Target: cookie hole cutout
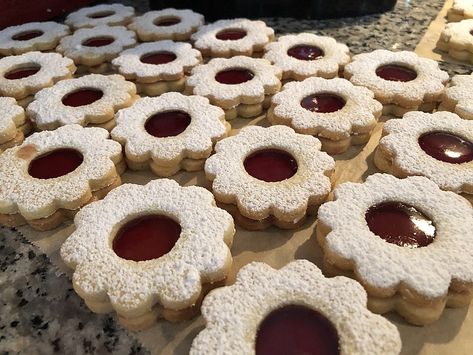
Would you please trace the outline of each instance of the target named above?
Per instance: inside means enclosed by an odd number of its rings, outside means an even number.
[[[103,93],[101,90],[90,88],[83,88],[67,94],[62,98],[62,103],[67,106],[73,107],[77,107],[91,104],[97,101],[103,97]]]
[[[346,102],[343,98],[335,94],[331,93],[318,93],[307,96],[301,100],[301,106],[307,110],[312,112],[327,113],[335,112],[340,110],[345,106]]]
[[[160,138],[176,136],[184,132],[191,122],[191,116],[187,113],[183,111],[177,110],[168,111],[157,113],[148,118],[145,124],[145,130],[152,136]]]
[[[81,45],[88,47],[99,47],[106,46],[111,44],[116,40],[112,37],[108,36],[101,36],[99,37],[95,37],[87,39],[81,43],[83,44]]]
[[[254,73],[247,69],[241,68],[235,68],[233,69],[229,69],[218,72],[215,77],[216,81],[223,84],[232,85],[240,84],[252,80],[254,77]]]
[[[415,207],[401,202],[393,201],[388,201],[370,207],[365,214],[365,218],[371,232],[388,242],[402,247],[415,248],[423,247],[427,246],[433,242],[436,234],[436,228],[431,219]]]
[[[255,351],[256,355],[276,355],[299,354],[311,354],[336,355],[340,354],[340,349],[338,332],[332,322],[319,312],[304,306],[296,305],[287,305],[269,313],[260,324],[256,335],[255,344]]]
[[[43,35],[44,33],[43,31],[39,30],[29,30],[31,31],[26,31],[15,34],[12,38],[13,40],[22,41],[30,40],[31,39],[36,38]]]
[[[471,142],[451,133],[438,131],[423,134],[419,137],[418,142],[422,150],[430,156],[438,160],[449,163],[458,164],[469,162],[473,160],[473,145]]]
[[[279,182],[290,178],[296,174],[298,169],[298,165],[296,159],[289,153],[283,150],[277,149],[262,149],[250,154],[244,161],[244,167],[247,173],[256,179],[268,182]]]
[[[70,148],[59,148],[61,149],[56,149],[41,155],[32,160],[29,165],[28,170],[29,175],[38,179],[48,179],[60,177],[69,174],[78,168],[82,163],[84,159],[82,153],[77,150]]]
[[[10,80],[15,80],[24,78],[29,77],[36,74],[41,68],[41,66],[37,64],[33,63],[31,64],[26,64],[20,67],[16,67],[16,68],[11,70],[4,74],[4,78]]]
[[[182,20],[178,17],[173,17],[169,16],[171,17],[162,17],[157,19],[152,23],[156,26],[161,27],[166,27],[175,25],[180,23],[181,21]]]
[[[157,214],[138,217],[126,223],[119,229],[112,242],[112,248],[119,257],[127,260],[142,261],[156,259],[168,253],[174,246],[180,236],[181,230],[181,226],[174,220],[166,216]]]
[[[389,81],[393,81],[408,82],[413,80],[417,78],[417,73],[412,69],[405,66],[394,64],[387,64],[389,65],[384,65],[377,68],[375,72],[377,76],[385,80]]]
[[[140,61],[143,63],[148,64],[155,64],[153,65],[165,64],[174,61],[177,57],[174,53],[167,51],[159,51],[157,52],[147,53],[140,57]]]
[[[92,19],[96,19],[103,18],[111,16],[115,14],[115,12],[110,10],[105,11],[97,12],[88,15],[86,16]]]
[[[297,59],[302,60],[309,61],[319,59],[323,57],[325,53],[322,49],[316,46],[308,45],[298,45],[291,47],[287,52],[288,55]]]
[[[216,35],[217,39],[226,41],[229,40],[238,40],[243,38],[246,37],[247,33],[245,30],[239,29],[226,29],[219,31]]]

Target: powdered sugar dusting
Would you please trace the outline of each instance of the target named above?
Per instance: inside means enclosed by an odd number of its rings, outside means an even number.
[[[15,137],[17,133],[17,128],[25,123],[25,116],[24,109],[20,106],[19,106],[14,98],[6,97],[0,97],[0,144],[7,142]]]
[[[473,29],[473,19],[468,19],[458,22],[453,22],[446,25],[441,35],[441,40],[447,43],[447,46],[459,49],[458,47],[463,47],[460,49],[473,52],[473,37],[470,33]]]
[[[118,25],[125,25],[130,22],[134,15],[134,8],[129,6],[125,6],[121,4],[101,4],[95,6],[82,8],[69,14],[65,20],[65,23],[76,29],[86,27],[93,27],[101,25],[107,25],[111,26]],[[95,14],[106,14],[110,12],[110,16],[92,18]]]
[[[463,118],[468,119],[473,119],[473,76],[469,75],[457,75],[452,78],[450,83],[450,87],[446,89],[442,103],[444,102],[449,103],[451,102],[454,106],[451,110],[456,113]]]

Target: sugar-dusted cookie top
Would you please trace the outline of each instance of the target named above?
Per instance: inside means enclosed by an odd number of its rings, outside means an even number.
[[[69,14],[65,19],[65,23],[75,29],[95,27],[101,25],[116,26],[120,25],[121,26],[127,25],[132,19],[134,15],[134,8],[130,6],[125,6],[121,4],[100,4],[92,7],[84,7],[76,11]]]
[[[26,120],[24,109],[20,106],[19,106],[14,98],[6,97],[0,97],[0,145],[13,139],[14,139],[17,134],[17,128],[25,124],[25,118]]]

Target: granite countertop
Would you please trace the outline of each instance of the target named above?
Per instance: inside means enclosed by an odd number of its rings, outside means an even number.
[[[69,354],[148,354],[147,350],[142,348],[134,338],[117,324],[113,315],[97,315],[88,310],[80,298],[74,293],[71,283],[65,275],[59,275],[47,258],[15,231],[0,227],[0,354],[48,354],[52,353]],[[394,10],[384,14],[353,18],[317,21],[282,18],[264,20],[280,34],[306,31],[331,36],[348,45],[354,54],[381,48],[396,50],[413,50],[425,32],[428,26],[443,6],[443,0],[433,0],[428,2],[420,0],[399,0]],[[451,75],[459,73],[471,73],[471,67],[451,64],[440,64]],[[117,1],[127,4],[137,3],[139,11],[146,11],[146,1]]]

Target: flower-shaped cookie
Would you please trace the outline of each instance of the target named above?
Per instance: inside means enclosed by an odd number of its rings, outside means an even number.
[[[24,109],[16,103],[15,99],[8,97],[0,97],[0,153],[6,149],[22,143],[24,139],[24,135],[30,132],[31,128],[31,124],[26,119]]]
[[[58,44],[60,39],[70,33],[69,27],[65,25],[54,22],[33,22],[15,26],[8,27],[0,32],[0,55],[8,56],[9,55],[14,55],[32,51],[40,51],[53,50]]]
[[[330,37],[320,36],[310,33],[301,33],[296,35],[288,35],[279,37],[277,41],[266,45],[264,57],[283,70],[283,79],[303,80],[308,77],[315,76],[326,78],[333,78],[343,71],[343,68],[350,60],[349,48],[344,44],[339,43],[334,39]]]
[[[271,96],[280,90],[282,72],[278,67],[271,65],[269,61],[265,60],[242,56],[237,56],[229,59],[217,58],[211,60],[206,64],[195,67],[187,79],[186,86],[186,92],[206,97],[210,100],[211,103],[220,107],[226,111],[226,118],[231,119],[239,115],[243,117],[252,117],[261,113],[264,107],[269,106]]]
[[[453,6],[449,9],[447,14],[449,22],[453,22],[460,21],[466,19],[473,19],[473,2],[470,0],[453,0]]]
[[[52,86],[58,81],[63,79],[70,78],[76,69],[72,60],[64,57],[57,53],[29,52],[21,55],[5,57],[0,59],[0,95],[13,97],[19,100],[34,94],[43,88]]]
[[[324,261],[328,271],[337,274],[348,274],[357,279],[367,290],[369,298],[368,307],[377,314],[395,310],[412,323],[422,325],[430,323],[439,318],[445,306],[461,307],[469,303],[473,294],[473,251],[471,247],[471,231],[473,227],[473,210],[467,201],[454,193],[440,190],[434,182],[419,176],[398,179],[388,174],[376,174],[368,177],[365,183],[344,183],[334,190],[335,200],[321,205],[318,213],[317,236],[324,253]]]
[[[227,58],[239,55],[251,56],[255,53],[262,52],[265,46],[274,39],[274,30],[266,26],[263,21],[259,21],[244,19],[232,19],[228,20],[220,20],[210,24],[201,27],[191,38],[194,43],[195,48],[201,51],[203,57],[223,57]]]
[[[27,107],[27,113],[38,129],[43,130],[51,130],[67,124],[79,124],[83,126],[91,125],[103,125],[114,126],[114,115],[120,109],[130,106],[136,100],[136,89],[134,84],[125,80],[121,75],[108,75],[90,74],[83,77],[60,81],[52,87],[44,89],[37,93],[34,101]]]
[[[457,75],[452,78],[449,86],[445,92],[441,103],[438,109],[440,111],[450,111],[455,113],[465,119],[473,119],[473,75]]]
[[[129,6],[125,6],[121,4],[102,4],[94,6],[82,8],[68,15],[64,22],[68,25],[75,29],[87,27],[87,28],[94,27],[101,25],[116,26],[126,26],[132,19],[134,15],[134,8]]]
[[[62,53],[66,56],[74,60],[75,64],[81,64],[87,66],[97,66],[110,61],[125,49],[136,45],[136,36],[134,32],[128,30],[122,26],[106,26],[104,25],[91,28],[85,28],[75,31],[73,35],[62,38],[56,50]]]
[[[212,189],[217,201],[225,204],[243,226],[249,229],[263,229],[273,224],[282,228],[294,228],[301,224],[307,213],[311,213],[324,201],[331,189],[330,177],[335,165],[334,160],[325,153],[320,151],[321,142],[315,137],[295,133],[293,129],[285,126],[274,126],[267,128],[251,126],[241,130],[239,134],[225,139],[217,143],[215,148],[216,154],[207,159],[205,166],[206,177],[212,182]]]
[[[137,33],[139,40],[144,42],[168,39],[178,41],[186,41],[190,39],[192,33],[194,33],[198,28],[204,24],[204,17],[200,14],[187,9],[183,10],[179,10],[172,8],[169,8],[157,11],[151,11],[147,12],[141,16],[135,18],[131,24],[128,27]]]
[[[26,139],[21,145],[9,149],[0,155],[0,224],[14,226],[28,223],[34,228],[44,230],[53,228],[60,224],[66,216],[72,215],[82,206],[94,199],[101,198],[112,188],[120,184],[120,174],[122,170],[122,153],[120,144],[109,139],[107,130],[99,128],[84,128],[78,125],[66,125],[55,130],[36,133]]]
[[[73,287],[93,311],[100,312],[115,310],[124,325],[136,330],[149,326],[160,316],[170,320],[176,320],[176,315],[183,313],[197,304],[206,286],[226,278],[232,263],[232,257],[229,249],[235,232],[232,218],[228,213],[216,207],[212,194],[201,187],[180,187],[174,180],[158,179],[143,185],[125,184],[113,190],[104,200],[92,203],[77,214],[74,221],[76,229],[61,247],[61,257],[68,266],[74,268]]]
[[[345,277],[325,278],[318,267],[306,260],[298,260],[290,263],[278,271],[265,264],[254,262],[245,266],[239,271],[235,284],[215,290],[206,297],[202,305],[202,313],[206,323],[205,329],[199,333],[194,340],[190,351],[190,355],[207,354],[248,355],[255,354],[312,354],[316,353],[333,354],[399,354],[401,347],[401,341],[399,333],[395,326],[387,320],[368,311],[366,307],[367,301],[366,293],[358,283]]]
[[[375,153],[374,162],[378,168],[399,177],[414,175],[420,175],[428,177],[443,189],[465,194],[466,198],[473,193],[473,121],[464,120],[452,113],[444,111],[440,111],[433,114],[418,112],[412,112],[404,115],[403,119],[391,120],[384,125],[383,136]]]
[[[292,127],[296,132],[316,136],[322,141],[322,149],[331,154],[337,154],[343,152],[352,144],[364,144],[369,139],[370,134],[382,112],[382,105],[374,99],[374,94],[366,88],[357,86],[346,80],[339,78],[327,79],[312,77],[300,82],[291,82],[286,84],[281,91],[273,97],[271,107],[268,111],[268,120],[274,124],[284,124]]]
[[[451,57],[468,62],[473,63],[473,35],[471,34],[473,31],[473,19],[468,19],[453,23],[448,23],[442,33],[437,45],[440,50],[447,52]]]
[[[384,105],[383,113],[401,116],[406,112],[415,110],[428,111],[433,110],[441,99],[446,83],[449,78],[448,74],[440,69],[438,63],[434,60],[420,57],[413,52],[407,51],[393,52],[382,49],[371,52],[355,55],[352,62],[345,66],[344,76],[356,85],[368,87],[375,94],[375,98]]]

